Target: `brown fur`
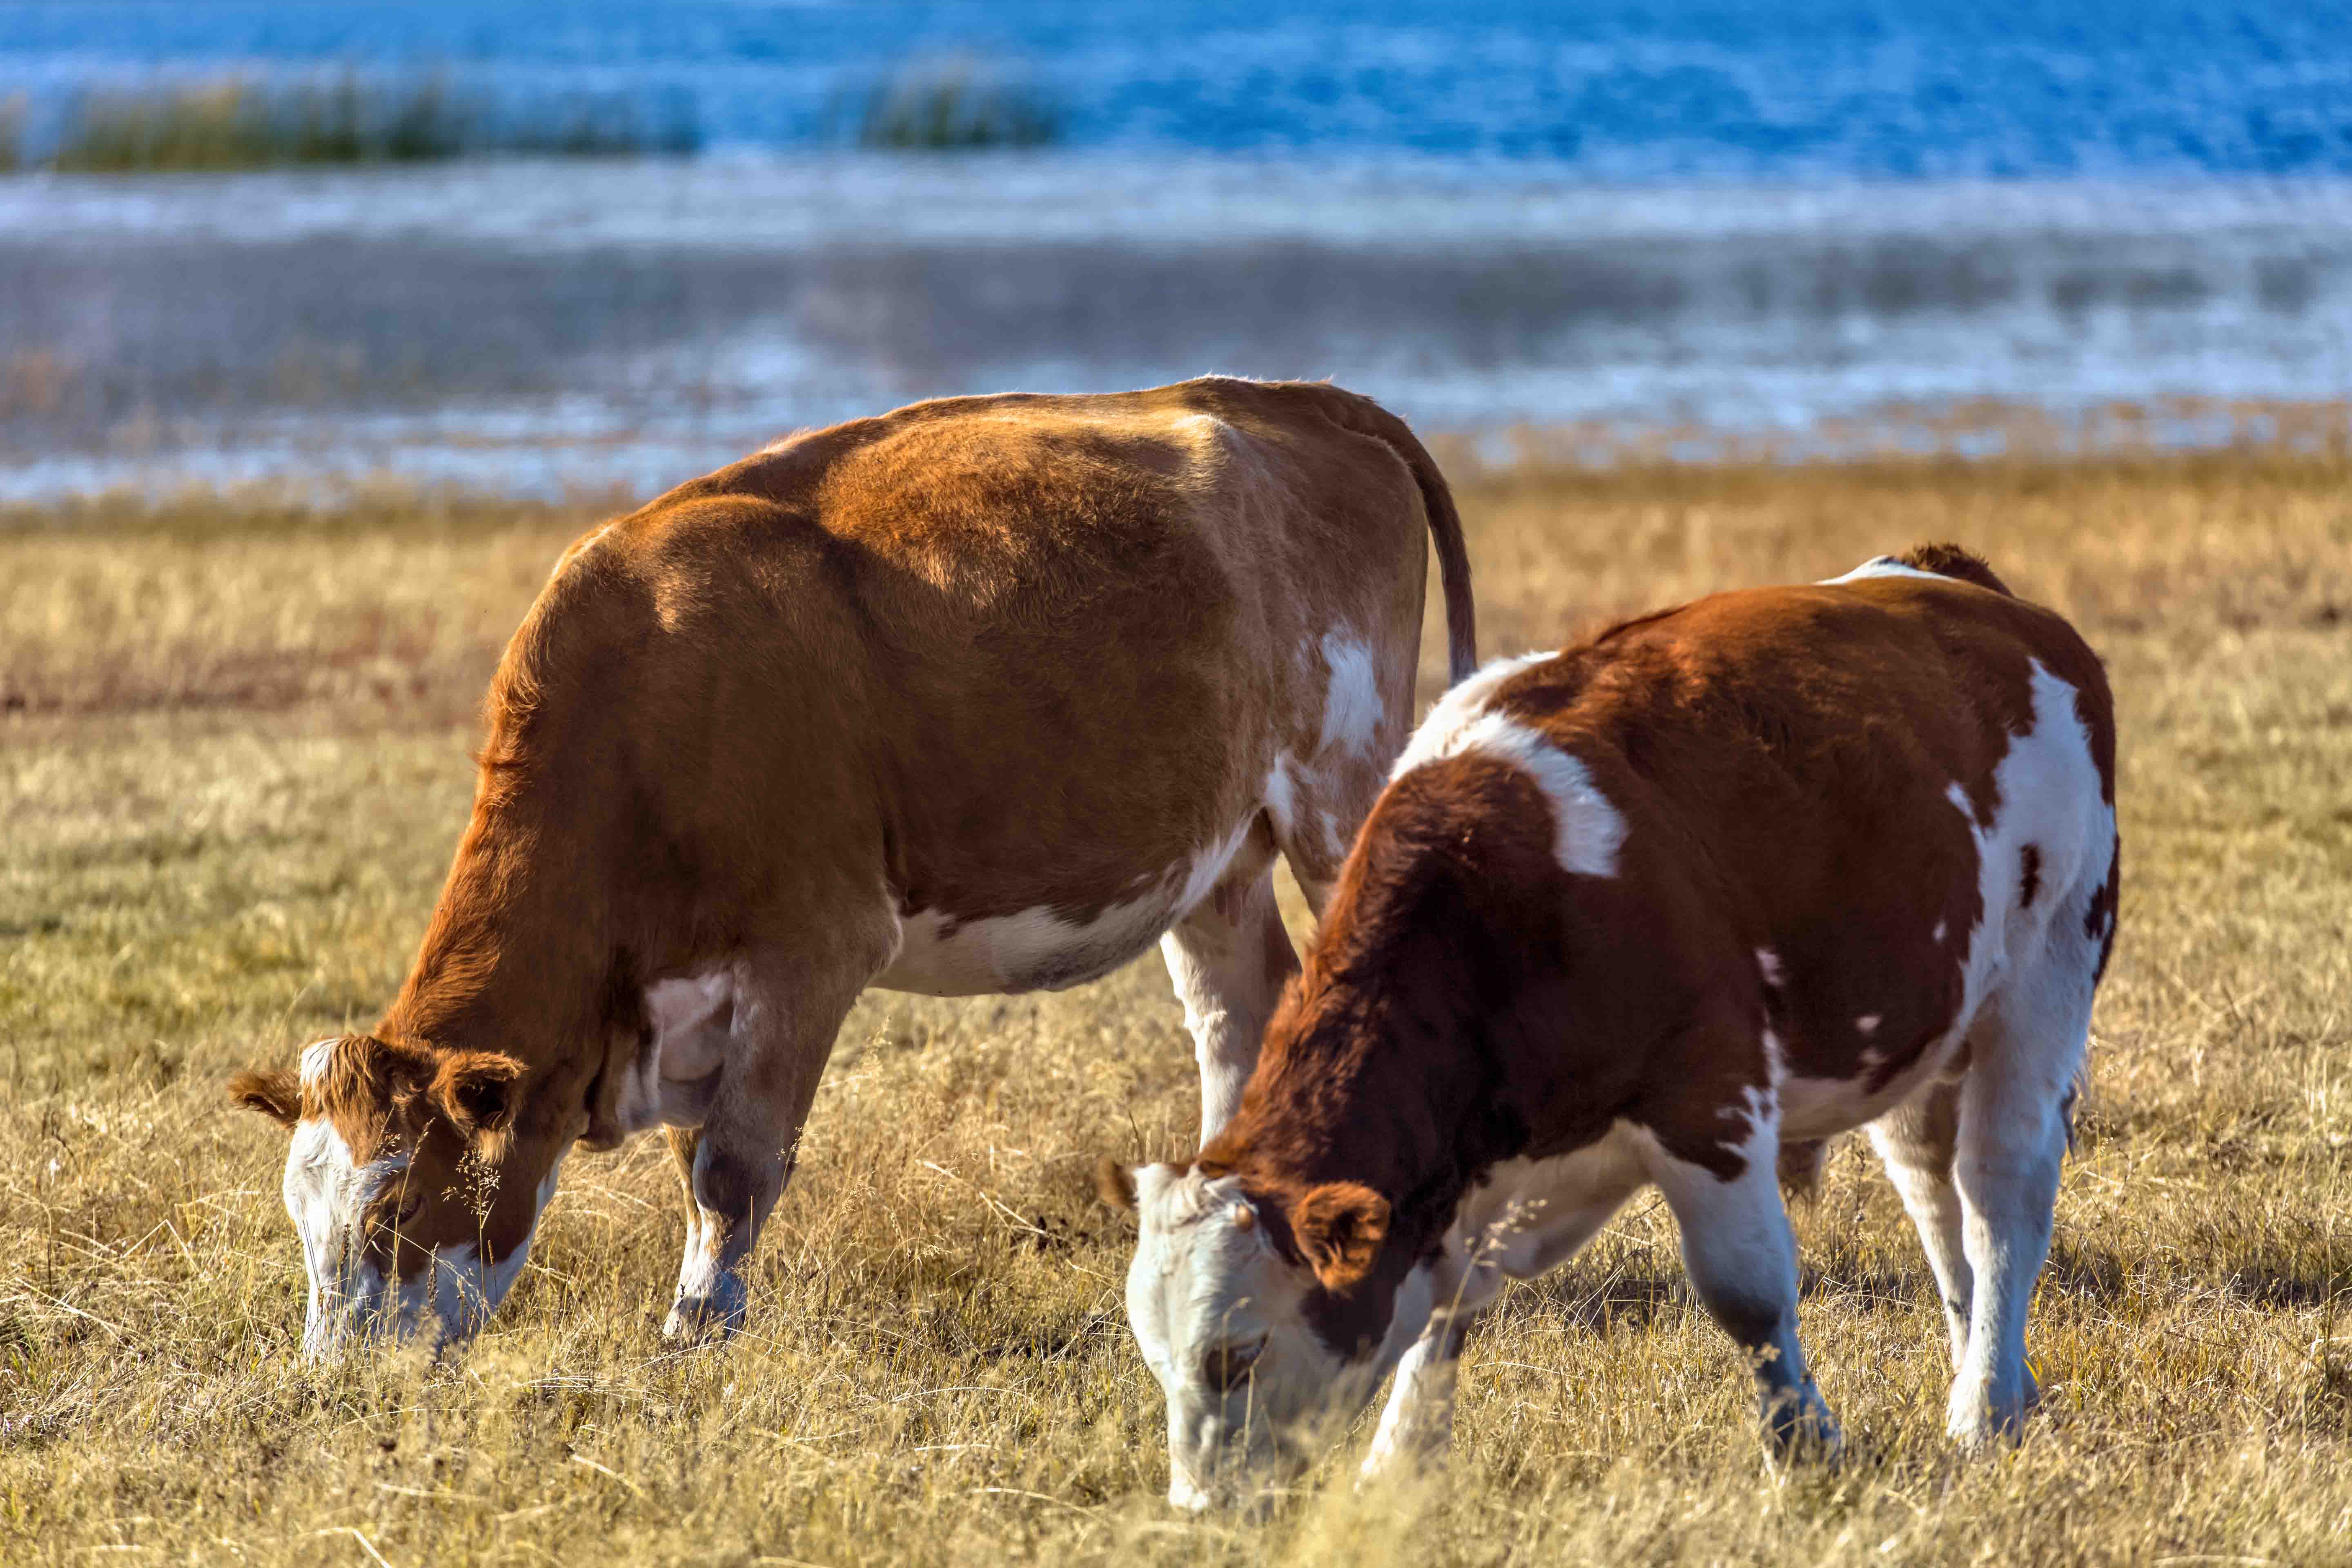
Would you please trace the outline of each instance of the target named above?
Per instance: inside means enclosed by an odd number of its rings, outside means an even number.
[[[1979,914],[1974,843],[1944,795],[1956,780],[1982,816],[1999,805],[1993,769],[2031,720],[2031,660],[2074,686],[2105,798],[2113,799],[2112,703],[2099,660],[2060,617],[2009,595],[1988,568],[1948,546],[1912,552],[1969,585],[1958,589],[1900,576],[1721,595],[1622,626],[1513,676],[1489,703],[1580,760],[1629,826],[1616,877],[1568,877],[1552,856],[1552,813],[1530,773],[1476,750],[1419,765],[1391,784],[1361,833],[1302,973],[1278,1010],[1235,1119],[1196,1156],[1202,1174],[1241,1173],[1276,1236],[1297,1230],[1313,1195],[1335,1183],[1361,1184],[1391,1205],[1387,1244],[1368,1272],[1392,1284],[1443,1233],[1466,1188],[1498,1161],[1560,1154],[1591,1142],[1620,1118],[1650,1129],[1670,1153],[1729,1177],[1744,1165],[1724,1133],[1748,1089],[1769,1081],[1759,1027],[1769,1021],[1796,1077],[1886,1085],[1948,1031],[1959,1003],[1959,955],[1933,931],[1969,931]],[[1333,1344],[1367,1331],[1347,1300],[1317,1304]],[[1781,984],[1759,973],[1759,947],[1778,954]],[[1852,1025],[1864,1013],[1883,1017],[1867,1043]],[[1818,1163],[1818,1146],[1794,1160],[1801,1180]],[[1301,1237],[1286,1250],[1312,1261],[1316,1250]]]

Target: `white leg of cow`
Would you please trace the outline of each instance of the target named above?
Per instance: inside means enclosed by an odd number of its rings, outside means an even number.
[[[1954,1438],[1972,1447],[2013,1432],[2039,1394],[2025,1362],[2024,1325],[2030,1300],[2046,1258],[2066,1138],[2066,1101],[2087,1040],[2095,955],[2085,952],[2081,963],[2047,962],[2013,981],[1990,1002],[1970,1033],[1971,1065],[1960,1089],[1955,1175],[1964,1210],[1964,1246],[1974,1281],[1968,1346],[1950,1394],[1948,1428]]]
[[[1686,1274],[1711,1317],[1751,1358],[1766,1431],[1779,1452],[1836,1452],[1838,1429],[1805,1364],[1796,1334],[1798,1283],[1794,1238],[1776,1176],[1777,1114],[1770,1114],[1750,1133],[1744,1169],[1727,1181],[1706,1168],[1657,1151],[1649,1169],[1677,1221]]]
[[[1451,1445],[1460,1352],[1468,1325],[1465,1317],[1437,1316],[1398,1363],[1391,1394],[1361,1468],[1365,1479],[1430,1467],[1443,1460]]]
[[[1161,937],[1162,952],[1194,1040],[1202,1084],[1202,1140],[1204,1143],[1229,1121],[1255,1062],[1261,1037],[1285,982],[1299,966],[1276,906],[1269,866],[1244,882],[1227,882]]]
[[[725,1067],[710,1116],[688,1139],[673,1139],[674,1152],[690,1143],[689,1197],[694,1212],[674,1303],[664,1330],[672,1338],[732,1333],[741,1326],[749,1301],[743,1269],[766,1220],[787,1184],[800,1135],[837,1030],[869,969],[848,974],[800,960],[746,958],[736,964],[736,996]]]
[[[1973,1275],[1965,1249],[1962,1202],[1954,1180],[1960,1092],[1955,1084],[1934,1084],[1870,1126],[1870,1138],[1917,1230],[1936,1279],[1946,1319],[1955,1371],[1965,1363],[1970,1332]]]

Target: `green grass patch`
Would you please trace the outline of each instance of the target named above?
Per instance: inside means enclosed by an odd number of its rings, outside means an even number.
[[[42,162],[61,172],[108,173],[244,170],[268,167],[433,162],[474,155],[613,157],[690,153],[700,145],[691,116],[675,106],[658,115],[619,95],[572,95],[504,107],[439,75],[384,82],[347,74],[327,81],[272,82],[242,77],[200,83],[92,91],[70,110],[61,138]],[[0,159],[21,158],[21,141],[0,130],[7,147]]]
[[[914,63],[835,107],[836,122],[851,103],[854,138],[862,147],[895,151],[945,152],[1035,148],[1058,142],[1062,130],[1062,112],[1039,89],[1000,74],[982,62],[961,58]]]

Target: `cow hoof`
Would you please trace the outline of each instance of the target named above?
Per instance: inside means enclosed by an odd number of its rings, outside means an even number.
[[[1843,1460],[1843,1446],[1841,1427],[1827,1409],[1817,1402],[1791,1410],[1776,1410],[1767,1416],[1767,1431],[1774,1459],[1781,1463],[1796,1465],[1817,1465],[1835,1469]]]
[[[678,1295],[664,1323],[664,1336],[675,1342],[721,1342],[740,1330],[746,1315],[747,1293],[740,1282],[724,1279],[706,1294]]]
[[[2034,1402],[2035,1391],[2028,1384],[2025,1397],[2008,1401],[1955,1400],[1949,1413],[1947,1429],[1951,1439],[1965,1451],[1980,1454],[2005,1444],[2012,1444],[2021,1437],[2025,1416]]]

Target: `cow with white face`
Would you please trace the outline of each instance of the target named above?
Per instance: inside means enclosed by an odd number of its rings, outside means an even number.
[[[1620,626],[1570,651],[1500,662],[1453,690],[1421,726],[1360,834],[1300,977],[1284,995],[1234,1118],[1186,1164],[1102,1169],[1106,1197],[1139,1215],[1127,1297],[1133,1331],[1168,1399],[1172,1502],[1196,1508],[1278,1483],[1307,1456],[1317,1426],[1350,1415],[1394,1372],[1367,1471],[1435,1457],[1447,1446],[1461,1336],[1506,1284],[1564,1264],[1643,1186],[1657,1186],[1676,1219],[1693,1290],[1751,1364],[1768,1436],[1783,1453],[1833,1453],[1840,1439],[1798,1341],[1796,1253],[1777,1177],[1784,1155],[1865,1125],[1919,1230],[1944,1307],[1956,1366],[1947,1425],[1969,1447],[2014,1430],[2037,1394],[2024,1360],[2024,1312],[2048,1247],[2069,1103],[2116,921],[2113,706],[2100,661],[2060,617],[2014,598],[1980,560],[1932,545],[1823,584],[1722,595]]]
[[[566,1151],[665,1129],[687,1199],[688,1239],[667,1325],[673,1335],[732,1331],[747,1311],[746,1260],[782,1190],[837,1027],[868,985],[944,996],[1062,988],[1107,973],[1159,942],[1199,1052],[1204,1137],[1230,1116],[1283,981],[1297,968],[1272,891],[1279,857],[1318,908],[1410,729],[1431,544],[1440,562],[1454,677],[1475,666],[1466,558],[1452,499],[1430,455],[1394,416],[1338,387],[1209,379],[1126,395],[950,399],[793,437],[595,530],[568,551],[509,647],[490,689],[474,812],[406,983],[370,1033],[312,1045],[298,1068],[239,1074],[232,1092],[293,1132],[284,1188],[310,1268],[311,1350],[373,1331],[461,1340],[477,1330],[518,1278]]]

